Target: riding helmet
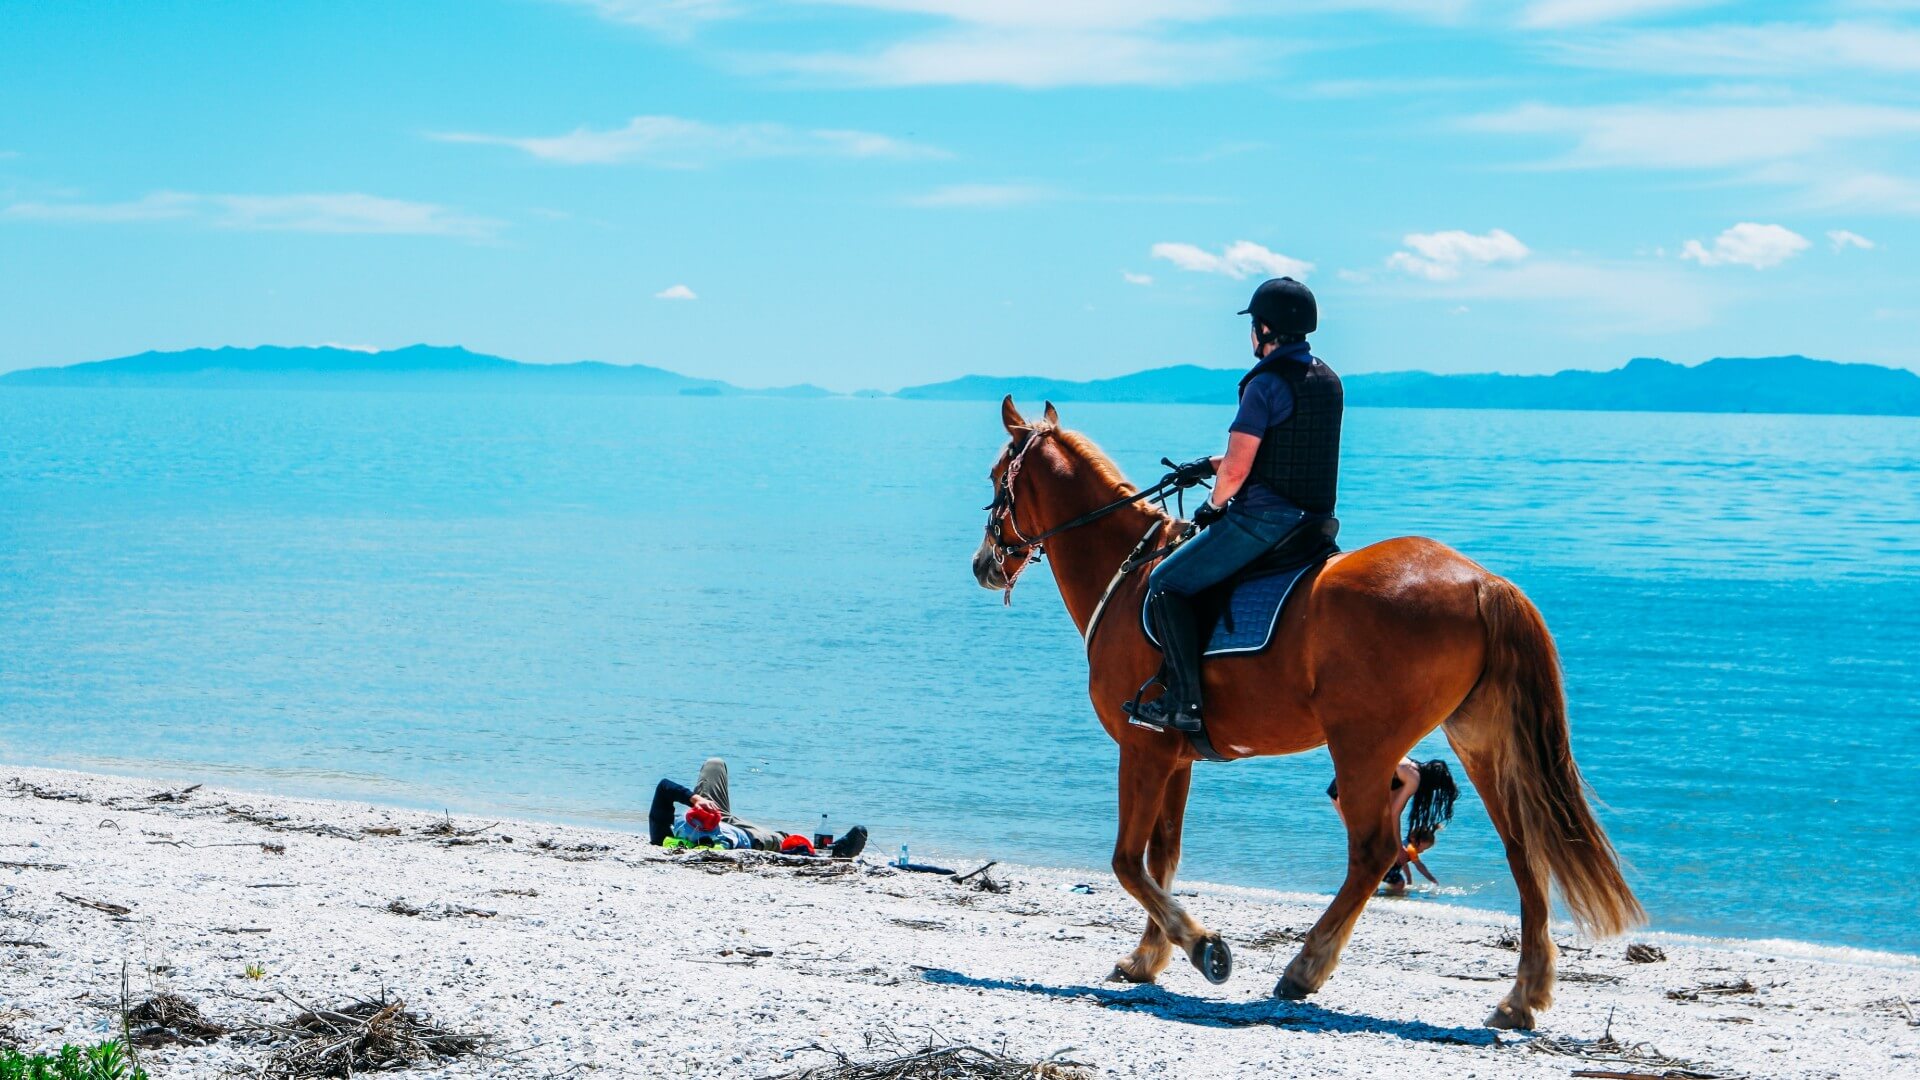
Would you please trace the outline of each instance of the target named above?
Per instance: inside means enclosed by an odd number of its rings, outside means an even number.
[[[1287,276],[1266,280],[1256,288],[1247,308],[1237,314],[1253,316],[1275,334],[1289,335],[1294,334],[1305,335],[1317,329],[1317,306],[1314,296],[1307,286]]]

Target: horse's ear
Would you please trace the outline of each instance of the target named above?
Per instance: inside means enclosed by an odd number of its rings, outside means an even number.
[[[1047,423],[1054,426],[1058,425],[1059,420],[1057,411],[1051,401],[1046,401],[1044,407],[1044,418]]]
[[[1002,417],[1004,425],[1009,434],[1016,434],[1027,429],[1028,425],[1015,406],[1013,397],[1010,393],[1004,398],[1002,406]]]

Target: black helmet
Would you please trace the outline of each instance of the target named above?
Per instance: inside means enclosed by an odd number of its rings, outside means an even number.
[[[1280,277],[1267,280],[1257,287],[1247,308],[1237,314],[1251,315],[1276,335],[1306,335],[1317,329],[1317,306],[1314,296],[1307,286],[1289,277]]]

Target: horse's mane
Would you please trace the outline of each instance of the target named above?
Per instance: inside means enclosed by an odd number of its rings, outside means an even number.
[[[1099,482],[1112,489],[1114,498],[1135,494],[1139,489],[1129,481],[1114,461],[1092,440],[1083,434],[1042,421],[1032,426],[1032,438],[1050,434],[1067,452],[1088,468]],[[1151,514],[1166,516],[1164,510],[1149,501],[1141,504],[1140,509]]]

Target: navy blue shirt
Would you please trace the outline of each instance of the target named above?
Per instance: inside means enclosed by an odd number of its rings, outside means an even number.
[[[1256,375],[1247,382],[1229,431],[1263,438],[1268,429],[1289,419],[1294,412],[1294,396],[1290,385],[1271,369]],[[1242,509],[1254,511],[1297,509],[1290,501],[1257,480],[1249,479],[1232,501]],[[1268,358],[1310,365],[1314,358],[1306,341],[1279,346]]]

